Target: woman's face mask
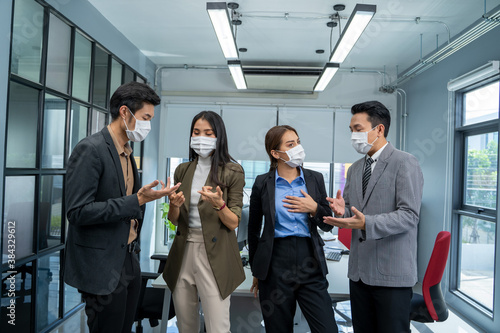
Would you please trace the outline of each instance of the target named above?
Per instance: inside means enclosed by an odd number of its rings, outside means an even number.
[[[208,157],[216,148],[216,146],[217,138],[210,137],[204,136],[192,136],[190,142],[190,147],[200,156],[204,158]]]
[[[283,151],[275,150],[279,152],[286,153],[290,159],[287,161],[280,157],[280,159],[284,161],[285,163],[291,167],[295,168],[302,165],[304,161],[306,155],[302,145],[300,145],[300,144],[286,151]]]

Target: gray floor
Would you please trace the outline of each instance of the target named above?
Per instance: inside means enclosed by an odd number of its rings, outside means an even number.
[[[469,333],[482,332],[473,328],[452,312],[451,312],[447,321],[440,323],[425,324],[412,322],[411,328],[412,332],[429,333],[447,333],[454,332]],[[83,310],[81,310],[67,320],[61,325],[52,331],[50,333],[74,333],[79,332],[84,333],[88,333],[88,329],[86,326],[86,316]],[[345,333],[352,332],[352,327],[336,312],[336,317],[339,328],[339,332]],[[294,333],[303,333],[310,332],[307,323],[303,317],[294,329]],[[160,333],[160,327],[150,328],[148,320],[143,320],[144,333]],[[175,319],[174,317],[169,323],[167,333],[174,333],[178,332]],[[264,328],[262,327],[259,332],[264,332]],[[236,331],[232,333],[244,333]],[[133,332],[135,332],[135,328],[134,326]]]

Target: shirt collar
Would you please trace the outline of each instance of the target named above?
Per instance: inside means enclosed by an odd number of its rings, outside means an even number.
[[[382,152],[385,148],[387,146],[388,142],[387,143],[371,156],[371,158],[375,161],[377,161],[380,156]],[[370,158],[370,155],[369,157],[367,153],[366,158],[366,159]]]
[[[120,146],[116,137],[110,125],[107,126],[111,137],[113,141],[115,147],[119,155],[128,156],[132,153],[132,149],[130,146],[128,140],[124,146]]]
[[[296,178],[300,178],[304,184],[305,182],[305,180],[303,170],[301,166],[300,169],[299,167],[300,172],[299,176]],[[275,184],[277,183],[279,179],[286,181],[285,179],[278,175],[277,169],[275,169]]]

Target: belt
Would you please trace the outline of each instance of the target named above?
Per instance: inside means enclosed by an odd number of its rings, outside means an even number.
[[[128,244],[127,251],[130,253],[134,253],[138,254],[141,251],[139,243],[135,240]]]

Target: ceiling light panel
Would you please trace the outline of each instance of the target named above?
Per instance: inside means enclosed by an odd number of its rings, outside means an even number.
[[[226,3],[224,2],[207,2],[207,11],[211,20],[213,26],[220,45],[226,59],[238,59],[239,56],[235,41],[229,16]]]

